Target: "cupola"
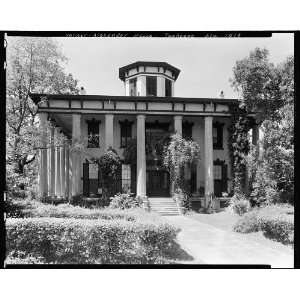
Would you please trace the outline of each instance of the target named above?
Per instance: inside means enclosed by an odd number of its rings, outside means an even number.
[[[125,87],[125,96],[133,96],[174,97],[174,84],[178,77],[180,72],[180,70],[169,64],[165,62],[138,61],[120,68],[119,71],[119,78],[124,81]]]

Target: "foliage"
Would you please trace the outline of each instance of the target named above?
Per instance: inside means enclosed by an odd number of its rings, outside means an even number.
[[[239,93],[242,100],[245,105],[247,111],[259,111],[262,119],[273,117],[276,110],[279,106],[282,106],[282,101],[279,84],[280,80],[280,73],[273,64],[269,62],[269,51],[266,49],[255,48],[254,51],[251,51],[249,56],[241,60],[237,61],[233,69],[233,78],[231,81],[233,88]]]
[[[23,251],[11,251],[5,260],[5,264],[45,264],[45,262],[43,258],[41,257],[35,257],[30,254],[27,254]]]
[[[232,167],[233,187],[234,193],[238,193],[240,194],[244,192],[246,171],[246,157],[250,149],[250,146],[248,138],[248,132],[252,124],[250,119],[248,118],[246,108],[240,105],[241,106],[231,106],[231,124],[228,129],[229,133],[228,146],[231,159]]]
[[[143,203],[141,198],[139,197],[132,197],[132,195],[130,194],[123,194],[119,193],[109,199],[111,199],[111,201],[109,205],[110,208],[126,209],[132,208],[141,207]]]
[[[123,221],[113,221],[57,218],[27,218],[23,219],[7,219],[7,250],[9,255],[12,251],[21,251],[28,255],[35,257],[41,257],[46,263],[81,264],[94,263],[98,264],[133,263],[140,263],[144,264],[161,262],[161,258],[165,256],[165,252],[169,250],[175,240],[178,230],[172,226],[167,224],[161,223],[154,224],[150,223],[138,223]]]
[[[235,213],[239,215],[243,215],[244,214],[250,210],[250,203],[244,195],[236,193],[230,200],[229,209],[231,210]]]
[[[170,172],[170,176],[173,183],[175,187],[175,193],[182,194],[182,193],[187,194],[187,187],[185,186],[184,173],[184,168],[196,161],[200,159],[200,149],[199,145],[195,142],[190,140],[186,140],[178,134],[171,135],[170,143],[165,147],[163,156],[164,160],[163,162]]]
[[[270,205],[260,208],[256,208],[249,212],[243,215],[234,226],[234,231],[245,233],[251,232],[262,231],[266,237],[276,240],[285,244],[292,244],[294,241],[294,207],[287,205]]]
[[[285,202],[294,203],[294,113],[293,105],[288,104],[277,111],[281,118],[282,119],[273,121],[267,120],[262,123],[263,139],[261,145],[261,155],[256,160],[249,163],[250,168],[256,170],[256,174],[253,185],[252,198],[253,202],[259,204],[263,202],[270,203]]]
[[[256,232],[260,230],[260,226],[257,211],[255,210],[253,210],[246,213],[239,219],[235,225],[234,224],[233,230],[237,232],[244,233]]]
[[[294,190],[294,133],[294,60],[293,56],[289,56],[284,62],[276,66],[269,62],[268,53],[267,49],[262,49],[256,48],[249,56],[237,62],[233,70],[234,74],[233,79],[231,79],[232,85],[240,94],[245,113],[254,111],[257,113],[256,117],[257,123],[262,123],[261,127],[264,133],[259,156],[256,148],[251,149],[248,159],[246,156],[249,150],[246,140],[246,133],[251,126],[244,125],[240,126],[242,130],[235,128],[239,122],[233,120],[231,131],[231,138],[229,142],[233,165],[233,173],[235,192],[242,192],[242,188],[235,188],[242,186],[243,178],[242,174],[245,172],[245,161],[248,160],[248,166],[251,176],[250,184],[252,185],[251,202],[258,205],[263,202],[271,203],[282,202],[293,202]],[[243,148],[235,144],[238,139],[242,144]],[[241,112],[232,117],[236,119],[240,117]]]
[[[31,186],[36,179],[37,175],[37,158],[39,145],[38,143],[40,133],[38,129],[37,108],[30,98],[30,93],[53,93],[78,94],[79,90],[77,86],[77,82],[71,74],[66,74],[64,68],[66,59],[61,52],[58,45],[53,39],[49,38],[17,37],[8,37],[7,78],[6,122],[7,126],[6,135],[6,147],[7,151],[6,155],[7,171],[7,187],[9,191],[24,190],[27,186]]]
[[[107,202],[111,196],[115,193],[115,185],[117,178],[117,173],[121,166],[121,162],[120,158],[115,150],[110,147],[96,162],[98,163],[99,169],[101,173],[103,191],[103,197]]]

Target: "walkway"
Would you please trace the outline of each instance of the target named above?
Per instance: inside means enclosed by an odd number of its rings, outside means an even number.
[[[165,216],[164,218],[181,229],[181,231],[178,235],[178,242],[184,250],[194,257],[194,260],[185,263],[200,264],[267,264],[274,268],[292,268],[294,256],[293,249],[276,242],[269,241],[266,243],[263,242],[263,238],[255,240],[247,234],[243,234],[227,231],[205,223],[183,216]]]

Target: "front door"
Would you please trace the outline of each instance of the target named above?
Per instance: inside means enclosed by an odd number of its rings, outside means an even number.
[[[169,174],[170,173],[165,170],[147,170],[146,187],[147,185],[147,196],[152,197],[169,197],[170,195],[170,179]]]

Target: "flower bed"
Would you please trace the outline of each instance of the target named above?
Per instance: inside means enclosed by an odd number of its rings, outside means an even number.
[[[178,230],[169,224],[161,223],[154,224],[148,221],[144,223],[138,221],[134,222],[130,222],[123,220],[99,220],[56,218],[13,218],[7,219],[6,225],[7,233],[7,252],[11,260],[15,253],[23,253],[24,257],[32,256],[38,258],[46,263],[71,264],[114,264],[135,263],[139,264],[158,263],[165,262],[166,256],[173,244]]]
[[[253,209],[253,210],[243,215],[235,225],[233,229],[238,232],[245,233],[260,231],[262,231],[266,237],[276,240],[285,244],[294,244],[294,207],[287,205],[271,205],[261,208]]]

